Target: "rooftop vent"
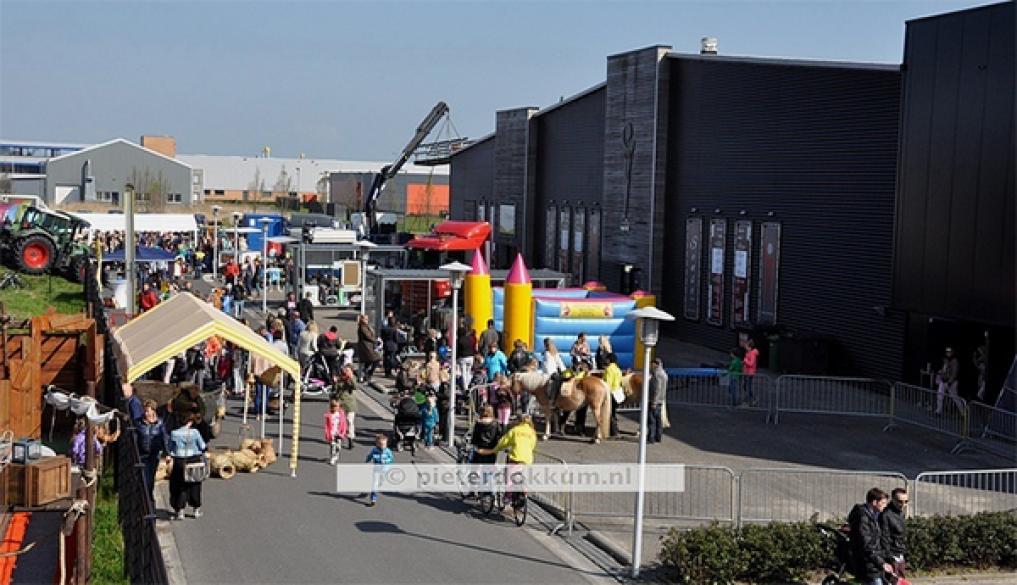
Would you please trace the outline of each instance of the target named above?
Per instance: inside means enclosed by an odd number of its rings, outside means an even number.
[[[701,48],[700,55],[717,55],[717,47],[718,43],[717,38],[713,37],[703,37],[701,40]]]

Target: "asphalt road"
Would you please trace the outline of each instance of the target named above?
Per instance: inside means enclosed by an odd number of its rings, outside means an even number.
[[[366,498],[334,493],[335,469],[327,464],[328,447],[321,438],[321,419],[325,403],[304,401],[299,477],[288,477],[288,449],[275,465],[254,475],[240,474],[228,481],[209,479],[204,486],[204,518],[172,522],[172,530],[188,584],[216,583],[564,583],[607,582],[606,578],[564,543],[535,526],[515,527],[509,517],[483,517],[474,504],[461,501],[458,496],[393,494],[382,495],[376,508],[366,507]],[[343,451],[344,461],[363,462],[375,433],[391,426],[362,402],[357,422],[358,443],[352,451]],[[227,445],[237,441],[237,422],[233,412],[216,444]],[[396,462],[409,462],[408,453],[396,453]],[[275,435],[275,424],[269,425],[269,435]]]

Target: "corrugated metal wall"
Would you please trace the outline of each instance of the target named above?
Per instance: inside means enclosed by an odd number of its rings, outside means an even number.
[[[1015,132],[1014,128],[1015,72],[1014,3],[1006,3],[908,22],[903,77],[903,107],[894,289],[894,302],[900,308],[926,314],[1013,327],[1015,316]]]
[[[552,266],[552,259],[544,257],[547,229],[546,212],[551,200],[558,208],[565,202],[572,206],[581,203],[588,208],[601,203],[603,192],[603,179],[605,108],[606,89],[601,88],[536,117],[537,132],[536,192],[535,196],[533,241],[534,263],[539,258],[541,266]]]
[[[743,62],[685,56],[671,58],[670,136],[664,262],[663,308],[678,316],[683,314],[685,222],[691,216],[728,219],[723,327],[679,318],[673,328],[683,340],[725,350],[735,345],[737,337],[731,326],[731,280],[735,220],[753,220],[751,319],[757,319],[760,223],[779,220],[782,227],[777,323],[836,336],[839,343],[837,369],[848,374],[899,377],[904,318],[891,312],[884,318],[873,308],[890,305],[895,171],[900,90],[897,70]],[[707,268],[705,255],[699,255],[703,271]],[[706,299],[705,277],[699,294]]]
[[[466,209],[466,202],[492,201],[494,186],[494,149],[495,141],[493,135],[451,158],[450,197],[451,218],[462,220],[474,220],[474,209]]]

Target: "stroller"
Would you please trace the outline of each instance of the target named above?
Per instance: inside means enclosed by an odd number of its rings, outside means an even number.
[[[320,352],[316,352],[309,360],[302,377],[302,396],[307,397],[318,397],[327,394],[332,378],[332,374],[328,359]]]
[[[851,536],[849,524],[835,525],[822,523],[815,525],[820,533],[833,540],[834,544],[835,557],[837,561],[837,566],[833,568],[833,572],[829,574],[822,580],[821,585],[838,585],[852,583],[850,576],[846,578],[846,574],[855,572],[851,548]],[[911,585],[901,574],[887,573],[884,577],[884,581],[891,585]]]

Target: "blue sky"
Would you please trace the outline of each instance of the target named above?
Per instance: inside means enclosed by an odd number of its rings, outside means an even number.
[[[135,141],[142,133],[175,135],[179,152],[256,155],[267,144],[275,156],[388,160],[395,156],[436,101],[447,101],[459,133],[476,138],[493,130],[495,110],[526,106],[546,106],[604,80],[607,55],[655,44],[666,44],[681,52],[697,52],[701,36],[718,36],[721,54],[890,63],[901,62],[905,20],[990,3],[984,0],[659,2],[548,1],[540,2],[391,2],[210,0],[205,2],[0,0],[0,134],[3,138],[93,143],[121,136]]]

